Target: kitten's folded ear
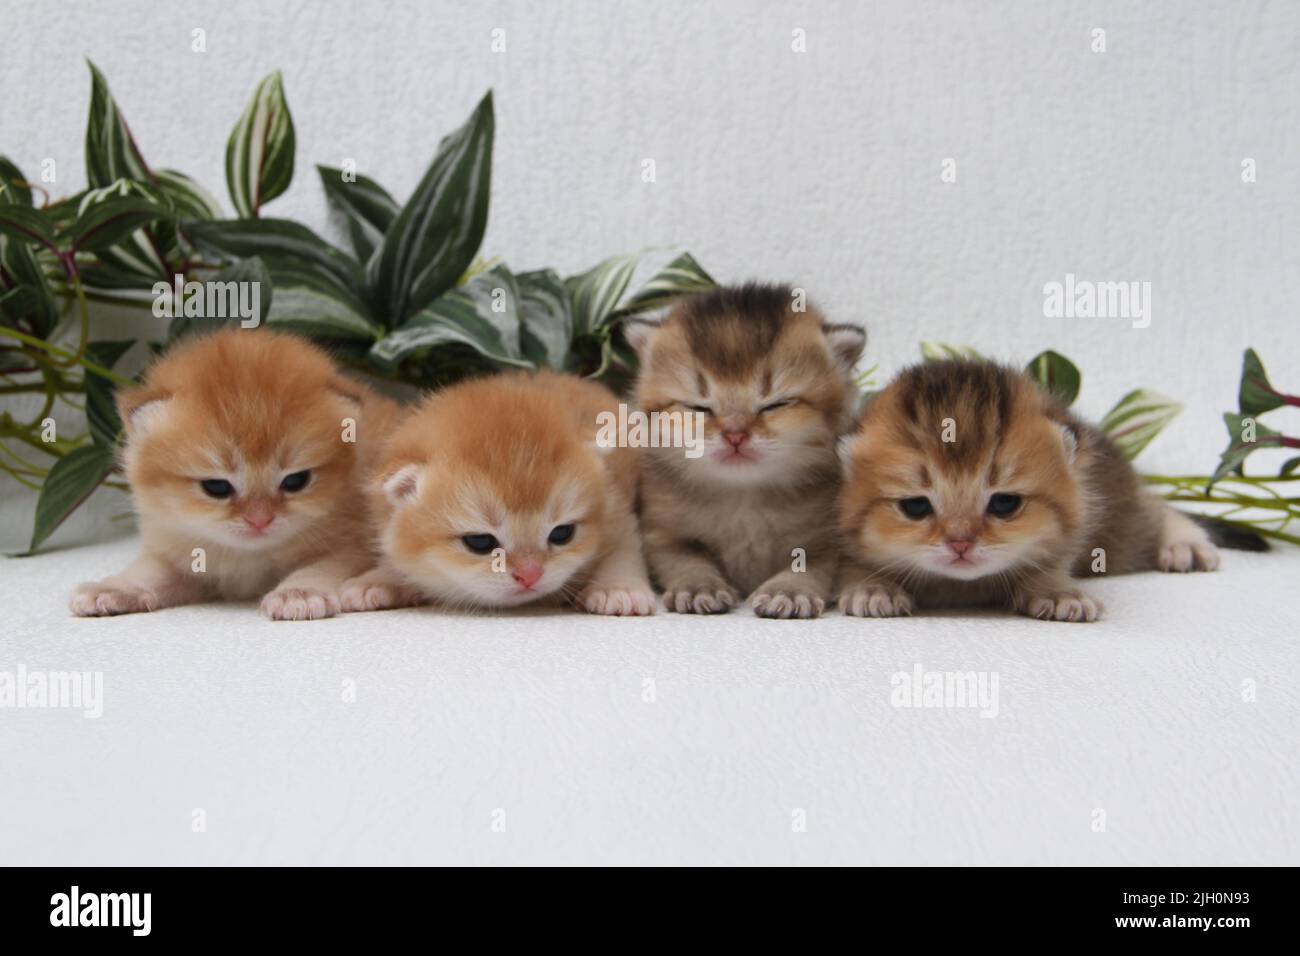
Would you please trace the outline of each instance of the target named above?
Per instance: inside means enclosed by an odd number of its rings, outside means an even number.
[[[159,387],[146,384],[132,388],[117,390],[115,401],[119,416],[124,425],[128,437],[141,435],[156,425],[166,410],[171,393]]]
[[[1077,434],[1072,426],[1066,423],[1058,422],[1057,425],[1059,429],[1065,453],[1067,465],[1073,465],[1078,449],[1078,438]]]
[[[823,330],[833,356],[844,372],[851,373],[862,355],[866,345],[867,337],[865,330],[859,325],[824,323]]]
[[[639,360],[644,362],[648,354],[652,341],[660,329],[660,322],[639,318],[630,318],[625,320],[622,327],[625,339],[635,352]]]
[[[359,406],[364,403],[365,391],[364,386],[341,375],[335,375],[328,385],[329,389],[345,399],[351,401]]]
[[[418,496],[420,480],[423,472],[423,466],[417,463],[407,463],[382,479],[382,487],[385,495],[391,504],[398,506],[410,502]]]

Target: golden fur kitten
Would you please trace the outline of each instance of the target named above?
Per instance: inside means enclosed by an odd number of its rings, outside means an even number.
[[[348,583],[340,590],[344,610],[363,611],[433,599],[452,607],[503,608],[566,597],[593,614],[650,615],[656,606],[647,578],[635,514],[636,456],[631,449],[597,447],[597,415],[617,409],[616,396],[595,383],[557,373],[509,373],[462,383],[431,395],[390,437],[368,495],[383,554],[382,565]]]
[[[1077,419],[1023,373],[985,361],[955,360],[926,363],[906,370],[869,403],[857,432],[844,442],[846,482],[841,502],[841,527],[849,558],[842,569],[841,610],[848,615],[880,617],[911,613],[913,607],[998,604],[1033,617],[1066,621],[1096,621],[1102,605],[1079,588],[1071,575],[1129,572],[1157,568],[1168,571],[1216,570],[1220,557],[1209,533],[1195,521],[1144,490],[1131,465],[1103,433]],[[1211,526],[1225,545],[1258,549],[1263,541],[1251,535],[1233,541],[1222,526]]]
[[[831,597],[838,555],[833,514],[840,478],[835,442],[850,428],[857,394],[851,373],[866,343],[860,326],[830,324],[811,305],[796,311],[801,302],[794,289],[771,284],[720,289],[682,301],[659,323],[629,322],[624,329],[642,364],[635,391],[639,409],[647,413],[700,413],[704,421],[703,454],[691,458],[680,448],[645,448],[642,453],[642,526],[649,563],[669,610],[685,613],[722,613],[747,595],[757,615],[777,618],[816,617]]]
[[[122,573],[76,588],[70,606],[77,615],[96,616],[148,611],[181,604],[262,597],[262,610],[274,620],[328,617],[337,610],[336,585],[371,565],[360,498],[360,469],[397,413],[397,406],[340,375],[325,352],[299,338],[262,330],[229,329],[180,344],[150,367],[141,386],[120,392],[116,401],[127,433],[122,463],[131,488],[143,543],[142,555]]]

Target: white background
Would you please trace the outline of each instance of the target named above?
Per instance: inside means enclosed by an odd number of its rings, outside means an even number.
[[[182,2],[2,2],[5,43],[0,68],[0,149],[32,175],[54,157],[62,193],[80,189],[89,80],[83,54],[102,67],[149,163],[193,174],[227,204],[223,162],[227,135],[260,76],[281,68],[299,139],[294,184],[267,212],[332,232],[314,165],[351,159],[401,199],[410,193],[443,135],[461,122],[487,88],[496,90],[497,130],[490,223],[483,249],[518,269],[548,266],[575,273],[612,254],[650,247],[688,248],[719,280],[784,279],[806,287],[835,319],[865,322],[871,335],[868,358],[887,374],[915,358],[920,339],[965,343],[1018,362],[1050,346],[1072,357],[1085,372],[1081,410],[1097,418],[1125,391],[1146,385],[1185,402],[1186,411],[1142,459],[1149,470],[1206,472],[1227,438],[1219,416],[1234,405],[1242,349],[1257,347],[1274,377],[1299,389],[1300,303],[1300,3],[1181,3],[684,3]],[[1139,331],[1123,319],[1045,319],[1042,287],[1069,272],[1085,279],[1152,282],[1152,325]],[[27,527],[30,501],[4,523],[5,544]],[[1107,53],[1091,52],[1093,28],[1106,29]],[[957,162],[957,183],[940,182],[941,161]],[[1257,183],[1240,181],[1245,157],[1257,161]],[[194,28],[206,30],[207,53],[190,51]],[[791,52],[794,29],[806,30],[807,53]],[[490,51],[495,28],[505,29],[507,53]],[[646,158],[656,161],[657,182],[640,179]]]

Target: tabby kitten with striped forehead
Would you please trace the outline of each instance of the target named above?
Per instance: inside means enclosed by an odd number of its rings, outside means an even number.
[[[1101,604],[1078,587],[1071,576],[1159,569],[1167,571],[1216,570],[1221,559],[1209,532],[1192,519],[1144,490],[1132,466],[1101,431],[1080,421],[1023,373],[985,361],[954,360],[926,363],[907,370],[870,402],[857,432],[844,442],[846,480],[839,517],[848,555],[841,577],[840,607],[848,615],[880,617],[909,614],[915,606],[1001,605],[1036,618],[1091,622],[1101,616]],[[1205,524],[1224,546],[1260,550],[1264,542],[1210,522]]]
[[[815,618],[831,598],[838,555],[833,510],[841,479],[834,444],[850,428],[857,395],[851,373],[865,345],[865,334],[859,326],[830,324],[789,286],[753,285],[720,289],[680,302],[661,323],[631,322],[624,327],[642,367],[634,392],[641,411],[696,414],[704,421],[703,453],[690,458],[680,447],[642,449],[642,527],[650,568],[669,610],[684,613],[725,613],[746,595],[758,616]]]

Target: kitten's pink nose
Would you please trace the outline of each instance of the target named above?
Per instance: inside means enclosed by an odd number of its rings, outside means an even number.
[[[741,430],[727,429],[722,432],[723,439],[732,446],[735,450],[739,451],[750,439],[750,433],[746,430]]]
[[[257,531],[263,531],[271,524],[274,519],[274,513],[269,511],[256,511],[243,514],[244,521],[252,528]]]
[[[953,552],[959,557],[964,557],[967,552],[973,547],[974,542],[970,539],[949,539],[947,543]]]
[[[531,589],[543,574],[543,569],[540,563],[532,561],[518,563],[512,570],[512,575],[515,581],[524,589]]]

